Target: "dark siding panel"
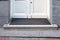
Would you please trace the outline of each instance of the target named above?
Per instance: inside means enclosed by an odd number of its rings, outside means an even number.
[[[8,23],[8,13],[9,15],[8,11],[9,13],[8,7],[9,9],[8,5],[8,1],[0,1],[0,26],[4,25],[4,24]]]
[[[52,13],[53,21],[52,19],[53,23],[54,23],[59,25],[60,27],[60,0],[52,0],[53,4],[53,9]]]
[[[8,17],[0,17],[0,26],[1,26],[8,23]]]

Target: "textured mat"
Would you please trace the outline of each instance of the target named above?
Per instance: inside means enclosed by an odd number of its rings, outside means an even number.
[[[10,25],[50,25],[50,24],[48,20],[43,18],[38,19],[37,17],[37,19],[31,18],[32,19],[22,18],[12,18]]]

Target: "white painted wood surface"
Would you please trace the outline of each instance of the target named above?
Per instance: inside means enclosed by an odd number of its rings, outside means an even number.
[[[10,0],[10,5],[11,11],[10,9],[11,13],[11,17],[16,18],[50,18],[50,0],[23,0],[17,1],[19,0],[14,1],[16,0]],[[21,15],[21,13],[22,13],[22,14]],[[16,15],[15,16],[15,14],[16,14]],[[18,15],[17,16],[17,14],[18,14]],[[24,14],[25,14],[25,15],[24,16]]]

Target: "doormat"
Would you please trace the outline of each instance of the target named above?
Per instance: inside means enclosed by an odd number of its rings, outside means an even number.
[[[24,18],[12,18],[10,25],[50,25],[50,23],[47,19],[43,18],[39,18],[41,19],[37,18],[30,18],[32,19]]]

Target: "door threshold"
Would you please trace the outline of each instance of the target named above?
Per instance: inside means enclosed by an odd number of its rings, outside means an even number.
[[[5,28],[13,28],[24,29],[56,29],[57,31],[58,26],[56,24],[48,25],[14,25],[6,24],[2,26]]]
[[[12,19],[10,24],[6,24],[2,26],[5,28],[13,28],[26,29],[57,29],[58,26],[55,24],[50,24],[50,22],[46,19],[42,18],[38,19],[39,18],[35,19],[37,18],[28,19],[24,18],[26,19],[20,18],[14,18]]]

